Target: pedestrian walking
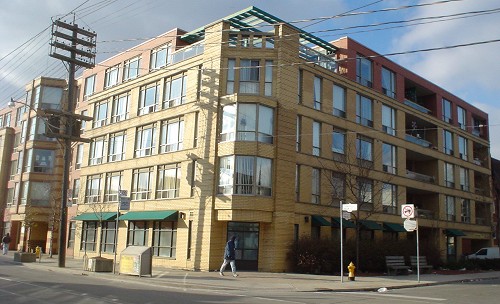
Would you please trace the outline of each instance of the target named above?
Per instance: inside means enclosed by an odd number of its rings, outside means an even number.
[[[2,239],[3,256],[4,254],[5,256],[8,252],[9,247],[9,243],[11,242],[10,234],[8,232]]]
[[[220,268],[219,272],[220,276],[224,276],[224,272],[227,265],[228,264],[230,264],[233,276],[233,277],[237,277],[238,276],[236,272],[235,253],[236,248],[235,247],[235,242],[236,236],[232,236],[230,240],[226,243],[224,255],[224,260]]]

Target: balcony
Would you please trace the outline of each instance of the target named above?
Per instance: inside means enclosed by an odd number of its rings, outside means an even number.
[[[421,138],[413,136],[409,134],[406,134],[405,137],[406,140],[408,141],[424,147],[430,148],[433,146],[432,143]]]
[[[188,59],[201,54],[204,52],[204,44],[198,43],[199,44],[194,44],[190,46],[185,47],[177,51],[172,54],[172,64],[174,64]]]
[[[412,101],[406,99],[405,101],[404,99],[404,104],[409,106],[423,113],[427,114],[431,114],[431,111],[423,106],[420,105]]]
[[[299,57],[306,60],[307,61],[318,65],[334,72],[338,72],[338,67],[336,61],[332,58],[321,53],[313,49],[303,45],[299,46]]]
[[[486,217],[476,217],[475,223],[478,225],[482,225],[486,226],[490,225],[490,219]]]
[[[418,209],[417,212],[417,217],[420,219],[435,219],[435,212],[430,210],[420,209]]]
[[[419,173],[408,170],[406,170],[406,176],[411,179],[429,183],[435,183],[435,179],[433,176],[429,176],[424,174]]]

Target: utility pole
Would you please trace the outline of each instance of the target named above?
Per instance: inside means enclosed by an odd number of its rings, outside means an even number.
[[[91,68],[95,66],[96,33],[78,27],[74,19],[72,24],[57,20],[52,25],[51,51],[50,56],[57,59],[67,62],[69,65],[68,88],[68,94],[66,106],[62,111],[45,111],[51,118],[52,122],[59,126],[59,132],[54,132],[46,135],[64,140],[63,141],[64,157],[63,170],[62,193],[62,199],[60,209],[60,220],[58,245],[59,249],[58,262],[58,267],[65,267],[66,249],[67,221],[67,204],[69,184],[69,171],[71,159],[71,145],[72,141],[89,141],[84,139],[80,138],[80,126],[81,120],[92,120],[92,118],[80,115],[74,113],[75,72],[77,66]]]

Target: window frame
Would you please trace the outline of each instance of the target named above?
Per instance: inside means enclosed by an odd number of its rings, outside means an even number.
[[[176,257],[177,231],[177,222],[173,221],[154,221],[153,224],[152,252],[153,256],[161,257],[174,258]],[[162,240],[165,235],[167,235],[167,244],[162,244]],[[166,250],[165,254],[161,253]]]
[[[156,178],[157,180],[156,195],[156,199],[165,199],[178,198],[180,194],[181,174],[181,167],[180,163],[176,163],[172,164],[159,165],[157,168],[157,174]],[[175,185],[171,182],[168,182],[168,178],[172,179],[172,176],[175,181]],[[174,176],[167,174],[171,172],[175,174],[173,175]],[[175,186],[173,188],[168,186]]]
[[[154,167],[147,167],[143,168],[137,168],[132,171],[132,181],[131,196],[131,200],[146,200],[151,199],[152,195],[152,185],[154,181],[153,177],[154,171]],[[146,183],[146,190],[139,191],[139,185],[141,181]]]
[[[135,136],[136,134],[135,142],[134,157],[144,157],[154,155],[155,149],[156,147],[155,142],[156,124],[151,124],[138,127],[136,129]],[[148,136],[143,136],[146,134]]]
[[[365,96],[358,94],[357,93],[356,104],[356,122],[361,125],[369,127],[373,127],[373,100]],[[368,116],[365,115],[368,114]]]

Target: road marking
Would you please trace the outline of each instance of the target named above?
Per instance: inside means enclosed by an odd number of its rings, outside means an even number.
[[[367,292],[358,292],[354,293],[350,292],[344,292],[342,293],[357,294],[361,294],[373,296],[388,297],[396,298],[415,299],[421,300],[440,301],[445,301],[448,299],[440,298],[423,297],[413,296],[404,295],[390,294],[381,293]]]

